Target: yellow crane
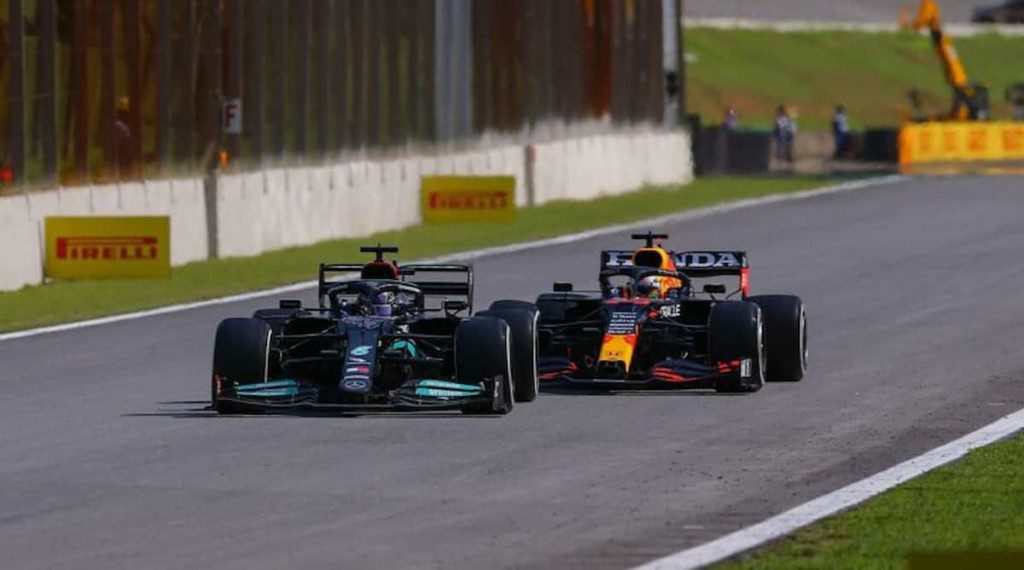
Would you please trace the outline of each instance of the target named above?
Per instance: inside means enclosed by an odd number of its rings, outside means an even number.
[[[929,31],[934,50],[941,61],[946,80],[953,90],[953,100],[951,109],[947,114],[930,117],[924,116],[920,111],[921,105],[919,95],[916,90],[910,92],[911,101],[916,110],[915,119],[920,121],[933,120],[985,120],[989,118],[988,90],[984,85],[971,82],[949,36],[942,30],[941,11],[935,0],[921,0],[915,19],[910,17],[910,7],[905,8],[901,14],[900,25],[905,29]]]

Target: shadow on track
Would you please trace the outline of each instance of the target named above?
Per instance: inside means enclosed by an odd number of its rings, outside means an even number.
[[[162,410],[151,412],[123,412],[120,417],[160,417],[180,419],[240,418],[266,418],[270,417],[293,418],[339,418],[352,419],[371,418],[432,419],[442,418],[487,419],[501,418],[501,416],[467,415],[459,412],[443,411],[395,412],[391,411],[371,412],[342,412],[327,410],[283,410],[275,412],[258,412],[227,414],[222,415],[215,412],[208,401],[193,401],[184,400],[176,401],[158,402],[159,406],[190,406],[203,405],[199,407]]]
[[[570,397],[615,396],[646,397],[663,397],[667,396],[680,397],[737,397],[750,396],[750,393],[720,393],[710,389],[681,389],[668,387],[664,388],[648,388],[644,389],[634,388],[619,389],[615,388],[596,388],[573,386],[542,386],[539,391],[546,396]]]

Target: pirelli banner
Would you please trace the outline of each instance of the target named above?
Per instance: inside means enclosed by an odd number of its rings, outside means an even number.
[[[170,274],[170,221],[168,216],[150,217],[46,217],[45,222],[46,256],[45,271],[46,277],[61,279],[141,278],[164,277]]]
[[[962,161],[1000,161],[1024,159],[1024,124],[1004,122],[933,122],[905,125],[899,133],[899,163],[906,166],[920,163]]]
[[[428,176],[421,179],[421,209],[424,222],[429,223],[490,222],[512,222],[515,218],[515,176]]]

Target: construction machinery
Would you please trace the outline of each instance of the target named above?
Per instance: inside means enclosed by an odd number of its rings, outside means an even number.
[[[951,109],[945,114],[929,115],[924,112],[920,94],[915,88],[909,94],[913,111],[907,118],[916,121],[950,121],[987,120],[989,116],[989,95],[987,87],[980,83],[971,82],[950,38],[944,31],[942,25],[940,8],[935,0],[921,0],[916,17],[910,18],[912,11],[908,6],[901,13],[900,22],[901,28],[915,30],[928,30],[935,52],[941,61],[946,80],[953,92]]]

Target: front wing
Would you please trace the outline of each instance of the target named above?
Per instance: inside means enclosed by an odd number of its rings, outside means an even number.
[[[544,358],[539,364],[541,382],[549,384],[564,384],[611,388],[641,388],[686,389],[712,388],[719,380],[740,380],[751,376],[751,359],[745,359],[717,363],[713,366],[689,360],[679,359],[669,359],[660,362],[640,374],[630,375],[624,378],[610,378],[591,375],[580,369],[576,363],[568,359],[560,358]]]
[[[360,403],[343,403],[324,401],[315,385],[301,380],[283,379],[263,383],[232,386],[218,386],[218,403],[227,404],[239,411],[283,412],[309,410],[336,411],[341,412],[459,410],[472,406],[493,404],[498,397],[499,382],[486,380],[476,384],[464,384],[441,380],[427,379],[411,380],[398,389],[390,392],[379,401]]]

